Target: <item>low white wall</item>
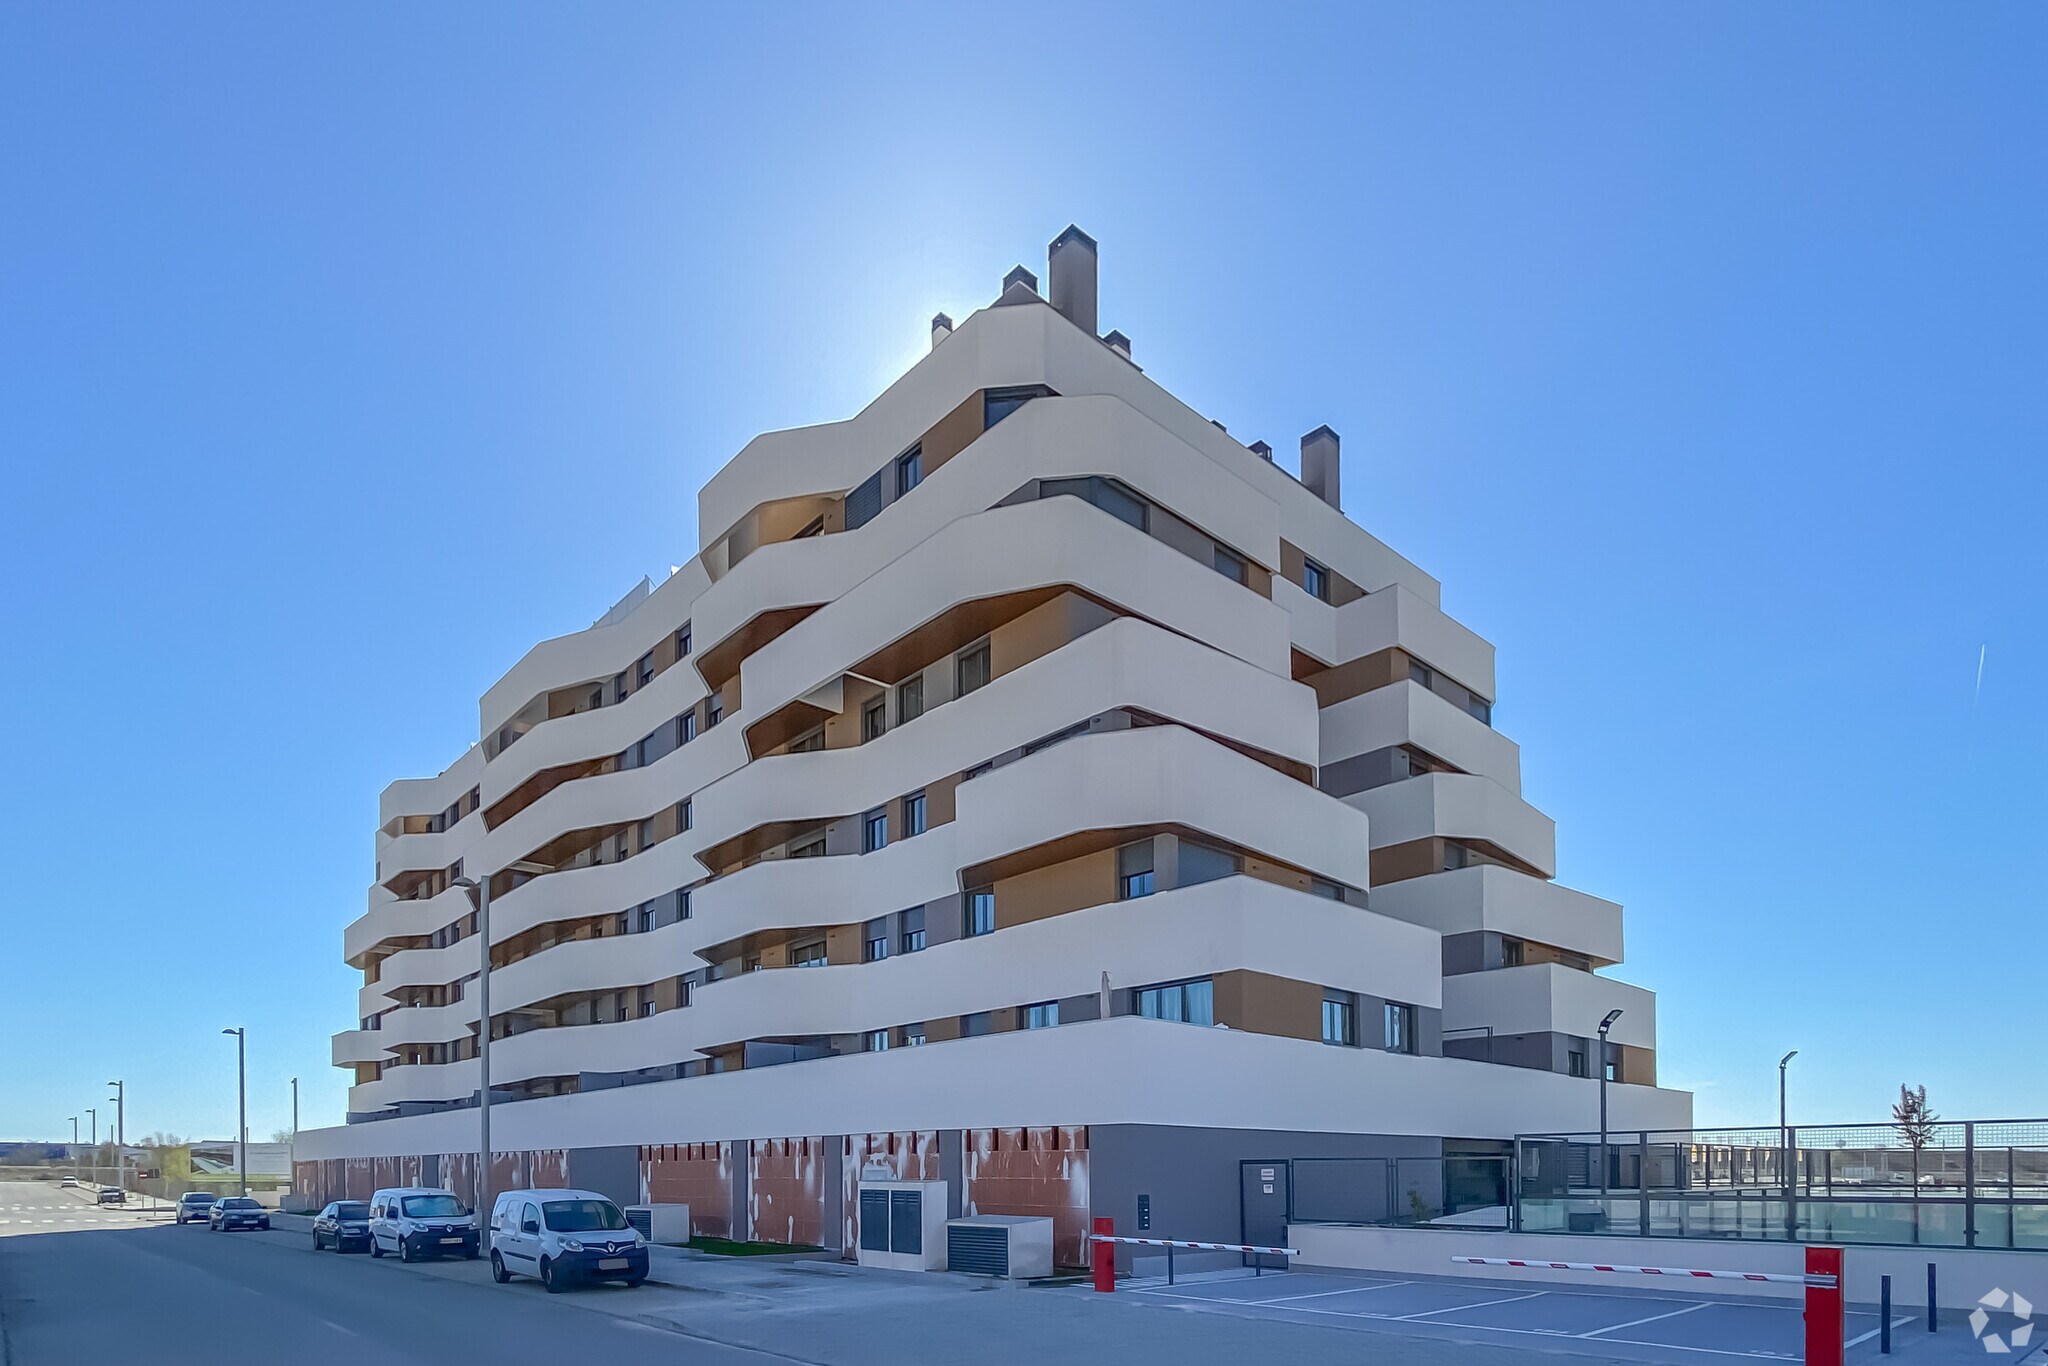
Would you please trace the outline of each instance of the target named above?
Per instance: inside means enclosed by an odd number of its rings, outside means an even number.
[[[1302,1253],[1295,1265],[1585,1287],[1590,1280],[1639,1289],[1674,1287],[1647,1276],[1462,1265],[1452,1262],[1454,1255],[1797,1274],[1804,1271],[1804,1245],[1730,1240],[1697,1240],[1324,1225],[1289,1225],[1288,1244]],[[1894,1314],[1924,1310],[1927,1263],[1936,1262],[1939,1301],[1943,1308],[1970,1309],[1994,1287],[2018,1293],[2037,1304],[2048,1304],[2048,1252],[1848,1246],[1844,1260],[1851,1303],[1877,1304],[1882,1274],[1892,1276]],[[1805,1292],[1797,1285],[1696,1279],[1684,1282],[1685,1295],[1799,1299]]]

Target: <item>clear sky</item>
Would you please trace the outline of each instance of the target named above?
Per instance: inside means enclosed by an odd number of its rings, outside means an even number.
[[[1286,452],[1325,421],[1344,435],[1348,513],[1443,581],[1445,607],[1499,646],[1499,727],[1522,744],[1528,797],[1557,820],[1561,880],[1627,904],[1628,978],[1659,992],[1662,1080],[1695,1089],[1702,1123],[1772,1117],[1777,1057],[1794,1046],[1794,1119],[1881,1118],[1901,1082],[1923,1083],[1945,1117],[2048,1114],[2042,820],[2048,325],[2048,10],[2037,6],[1165,6],[178,6],[15,3],[0,10],[0,604],[8,873],[0,893],[0,1138],[63,1135],[113,1076],[130,1082],[130,1132],[231,1133],[235,1058],[222,1026],[248,1025],[252,1131],[285,1126],[297,1074],[307,1127],[340,1120],[346,1090],[327,1038],[356,1019],[340,933],[365,906],[378,792],[390,778],[435,773],[476,737],[478,696],[536,640],[587,625],[627,588],[696,552],[696,488],[755,432],[847,417],[923,352],[933,311],[964,317],[1071,220],[1102,240],[1102,326],[1123,329],[1150,373],[1199,409]]]

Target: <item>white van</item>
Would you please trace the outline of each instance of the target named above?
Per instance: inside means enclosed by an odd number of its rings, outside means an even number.
[[[648,1275],[649,1250],[615,1203],[597,1192],[571,1189],[530,1189],[505,1192],[497,1197],[490,1221],[492,1278],[502,1285],[518,1273],[539,1278],[549,1293],[558,1293],[574,1281],[615,1280],[638,1287]]]
[[[375,1190],[369,1205],[370,1252],[374,1259],[394,1251],[402,1261],[459,1253],[470,1260],[480,1255],[480,1231],[474,1213],[452,1192],[442,1188],[409,1187]]]

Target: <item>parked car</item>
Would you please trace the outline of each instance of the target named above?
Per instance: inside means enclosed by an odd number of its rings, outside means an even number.
[[[574,1281],[618,1280],[629,1286],[639,1286],[648,1275],[649,1250],[615,1203],[597,1192],[570,1189],[531,1189],[506,1192],[498,1196],[490,1221],[492,1275],[502,1285],[516,1273],[537,1277],[550,1293],[559,1293]]]
[[[352,1245],[368,1249],[370,1242],[368,1204],[360,1201],[329,1202],[315,1217],[312,1226],[313,1249],[317,1251],[330,1244],[339,1253],[345,1253]]]
[[[481,1237],[475,1213],[452,1192],[442,1188],[388,1188],[374,1192],[369,1204],[368,1221],[371,1257],[380,1258],[388,1252],[396,1253],[402,1261],[458,1253],[469,1260],[479,1256]]]
[[[271,1227],[269,1212],[254,1199],[246,1197],[226,1197],[213,1203],[208,1212],[209,1231],[229,1231],[236,1228],[243,1228],[267,1230]]]
[[[219,1200],[214,1194],[201,1192],[188,1192],[180,1196],[175,1218],[177,1224],[206,1221],[212,1206]]]
[[[60,1189],[67,1188],[76,1188],[80,1186],[78,1179],[74,1177],[66,1177],[61,1179],[59,1183]]]
[[[100,1189],[97,1195],[97,1203],[102,1205],[116,1203],[125,1203],[125,1192],[122,1188],[115,1186],[107,1186]]]

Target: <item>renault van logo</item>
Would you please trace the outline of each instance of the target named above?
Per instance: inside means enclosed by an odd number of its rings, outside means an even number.
[[[2031,1318],[2033,1305],[2016,1291],[2010,1294],[2001,1288],[1995,1288],[1979,1299],[1978,1307],[1971,1312],[1969,1320],[1974,1335],[1989,1354],[2008,1354],[2025,1348],[2030,1344],[2032,1329]],[[2008,1310],[2018,1322],[2008,1335],[1987,1332],[1990,1322],[1990,1311]]]

